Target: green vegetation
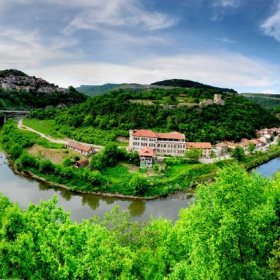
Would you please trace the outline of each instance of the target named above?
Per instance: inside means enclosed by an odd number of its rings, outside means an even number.
[[[190,164],[186,159],[180,158],[176,159],[172,158],[167,158],[152,175],[145,170],[139,169],[139,157],[137,152],[129,153],[123,148],[118,148],[115,143],[111,143],[98,153],[90,158],[90,168],[75,169],[72,165],[76,159],[72,157],[66,158],[60,163],[54,163],[49,159],[42,155],[46,153],[39,152],[36,156],[28,152],[37,145],[52,149],[56,148],[67,152],[63,145],[53,144],[33,133],[25,130],[19,130],[13,120],[9,119],[5,124],[2,130],[1,142],[4,149],[15,163],[19,170],[28,170],[36,175],[54,183],[67,185],[71,189],[77,191],[115,193],[127,195],[146,196],[144,197],[163,195],[191,187],[197,181],[202,180],[200,176],[213,176],[218,167],[214,164],[210,165],[204,165],[200,164],[194,165]],[[133,171],[129,172],[129,168],[133,168]]]
[[[243,93],[242,96],[243,96],[247,99],[257,104],[258,104],[264,108],[268,109],[272,109],[276,112],[279,113],[280,102],[280,98],[279,94],[269,94],[251,93]]]
[[[70,87],[67,93],[56,91],[51,93],[45,92],[39,92],[35,90],[29,92],[24,90],[19,91],[15,90],[5,90],[0,87],[0,109],[9,110],[7,109],[28,110],[38,108],[44,108],[47,106],[57,106],[59,105],[68,106],[81,103],[87,99],[85,95],[76,91],[73,87]]]
[[[47,135],[54,134],[54,133],[52,130],[54,126],[55,123],[54,120],[47,120],[29,119],[24,119],[23,121],[23,125],[25,125],[35,130]]]
[[[185,152],[185,156],[189,159],[194,162],[198,162],[198,161],[202,154],[202,149],[192,148],[189,149],[189,150]]]
[[[6,279],[138,279],[214,279],[242,279],[246,280],[265,279],[279,279],[279,256],[280,244],[279,233],[280,218],[279,213],[280,191],[280,177],[273,181],[254,173],[250,175],[237,163],[218,171],[216,182],[198,187],[197,199],[192,207],[180,210],[179,219],[173,224],[170,220],[159,219],[144,223],[131,222],[128,212],[119,213],[118,208],[105,215],[103,222],[96,217],[78,224],[70,221],[70,215],[56,206],[57,197],[47,202],[42,201],[39,205],[30,204],[26,210],[21,210],[17,204],[13,204],[5,197],[0,194],[0,277]],[[139,186],[145,187],[145,180],[138,175],[133,178]]]
[[[109,84],[99,85],[101,86],[89,85],[81,85],[81,86],[76,88],[77,91],[81,92],[86,95],[91,97],[104,94],[109,92],[109,91],[118,89],[121,85],[122,84],[115,84],[107,83]]]
[[[223,139],[239,141],[242,138],[254,138],[256,130],[265,127],[280,126],[280,120],[270,112],[240,96],[233,94],[228,94],[212,89],[184,89],[183,88],[166,90],[156,89],[150,91],[124,92],[123,90],[113,91],[108,94],[91,98],[79,105],[70,108],[66,110],[57,110],[55,116],[53,112],[47,113],[46,110],[36,110],[30,114],[30,118],[47,119],[55,119],[54,130],[68,137],[79,141],[91,143],[99,145],[103,145],[116,140],[118,136],[129,137],[128,133],[129,129],[150,129],[160,132],[178,131],[185,134],[186,141],[197,142],[209,142],[214,143]],[[196,99],[199,102],[205,99],[213,99],[215,93],[220,93],[225,101],[225,106],[215,105],[201,107],[197,103],[193,103]],[[179,105],[170,105],[171,103]]]
[[[40,78],[32,77],[18,70],[12,69],[0,71],[0,79],[2,83],[5,83],[5,87],[0,85],[0,109],[27,110],[38,108],[43,108],[50,106],[66,107],[84,102],[87,98],[87,96],[77,91],[74,87],[70,86],[66,89],[59,88],[57,85],[51,84]]]
[[[238,146],[239,147],[237,147],[231,151],[231,157],[234,158],[238,161],[244,161],[245,157],[245,153],[243,148]]]
[[[31,132],[23,130],[19,130],[13,120],[9,119],[4,126],[2,132],[1,142],[4,149],[15,163],[19,170],[28,170],[36,175],[54,183],[66,185],[72,190],[77,191],[96,192],[151,197],[165,195],[175,191],[187,189],[192,187],[199,182],[207,180],[213,180],[218,169],[223,166],[232,162],[232,160],[222,161],[218,161],[212,164],[195,164],[193,159],[166,157],[163,163],[158,163],[153,170],[143,169],[139,169],[139,157],[137,152],[131,153],[127,152],[125,148],[118,148],[117,144],[113,143],[109,143],[98,153],[89,158],[90,164],[88,168],[77,169],[73,167],[73,163],[81,156],[77,154],[75,156],[62,146],[64,145],[53,144]],[[264,154],[260,152],[244,157],[245,156],[235,158],[248,168],[266,161],[280,154],[279,147],[275,146],[272,150]],[[60,149],[56,154],[53,149]],[[55,160],[59,157],[60,161]],[[53,157],[54,162],[50,161]],[[38,148],[39,146],[46,148]]]
[[[153,83],[150,85],[167,86],[172,87],[191,88],[208,89],[212,89],[217,90],[223,92],[237,93],[236,91],[232,89],[215,87],[196,82],[190,80],[176,79],[172,79],[170,80],[166,80]]]

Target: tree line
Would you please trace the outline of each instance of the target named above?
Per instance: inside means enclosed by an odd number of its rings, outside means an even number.
[[[41,119],[54,118],[56,124],[54,130],[77,140],[92,143],[104,145],[112,140],[116,140],[117,136],[128,136],[128,129],[150,129],[161,132],[178,131],[185,134],[186,141],[195,142],[208,142],[215,143],[224,139],[238,141],[242,138],[254,138],[257,129],[267,127],[280,126],[280,121],[275,115],[256,104],[249,101],[241,96],[223,93],[212,89],[185,89],[159,90],[128,92],[122,90],[114,91],[104,95],[90,98],[85,102],[81,104],[62,111],[56,109],[56,115],[48,116],[45,110],[34,110],[30,117]],[[214,93],[220,93],[225,101],[225,106],[216,105],[204,106],[199,106],[198,103],[204,99],[213,99]],[[186,104],[180,107],[180,96],[181,94],[186,95]],[[165,104],[175,104],[173,108],[164,107]],[[191,101],[191,106],[185,105]]]
[[[209,279],[251,279],[280,279],[280,245],[279,234],[280,176],[272,181],[256,173],[249,175],[238,163],[225,167],[219,171],[215,183],[199,186],[196,193],[197,198],[192,206],[180,211],[178,220],[173,223],[169,220],[151,218],[151,222],[145,222],[141,225],[137,222],[132,222],[127,212],[120,213],[117,208],[105,215],[103,221],[96,217],[86,220],[79,224],[71,221],[69,213],[65,213],[61,208],[56,206],[57,197],[47,202],[43,201],[38,205],[32,204],[24,211],[17,206],[0,194],[0,278],[45,279]]]

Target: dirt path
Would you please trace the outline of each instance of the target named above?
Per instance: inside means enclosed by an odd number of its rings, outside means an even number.
[[[38,134],[42,137],[53,143],[61,144],[65,144],[64,145],[70,142],[70,141],[77,142],[70,139],[54,139],[51,137],[44,134],[29,127],[22,124],[22,120],[21,118],[18,124],[18,128],[21,129],[25,129],[33,132]],[[96,145],[88,144],[90,143],[76,142],[87,146],[90,146],[97,150],[97,151],[104,148],[104,146]]]
[[[22,125],[22,120],[21,118],[18,124],[18,128],[21,129],[25,129],[33,132],[38,134],[43,138],[44,138],[53,143],[63,144],[67,144],[69,141],[61,139],[56,139],[58,140],[51,138],[53,137],[46,136],[46,135],[31,128],[24,125]]]

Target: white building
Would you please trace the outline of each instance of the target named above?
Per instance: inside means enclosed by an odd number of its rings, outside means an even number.
[[[136,150],[139,152],[141,148],[145,147],[149,147],[153,150],[156,155],[165,155],[180,156],[184,156],[186,148],[185,139],[185,135],[178,132],[162,133],[157,133],[150,130],[130,130],[129,146],[132,150]]]

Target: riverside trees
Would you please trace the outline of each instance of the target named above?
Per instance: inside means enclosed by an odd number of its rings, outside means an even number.
[[[140,227],[138,223],[130,221],[127,212],[119,213],[116,208],[101,221],[97,218],[86,220],[79,224],[71,222],[69,215],[56,206],[57,198],[36,205],[32,204],[25,210],[21,210],[18,205],[12,203],[0,194],[0,278],[53,279],[214,279],[277,279],[279,273],[279,222],[280,180],[271,181],[257,174],[249,175],[236,163],[219,171],[215,183],[199,187],[194,205],[189,208],[181,210],[178,221],[173,225],[170,221],[161,219],[157,220],[153,219]]]

